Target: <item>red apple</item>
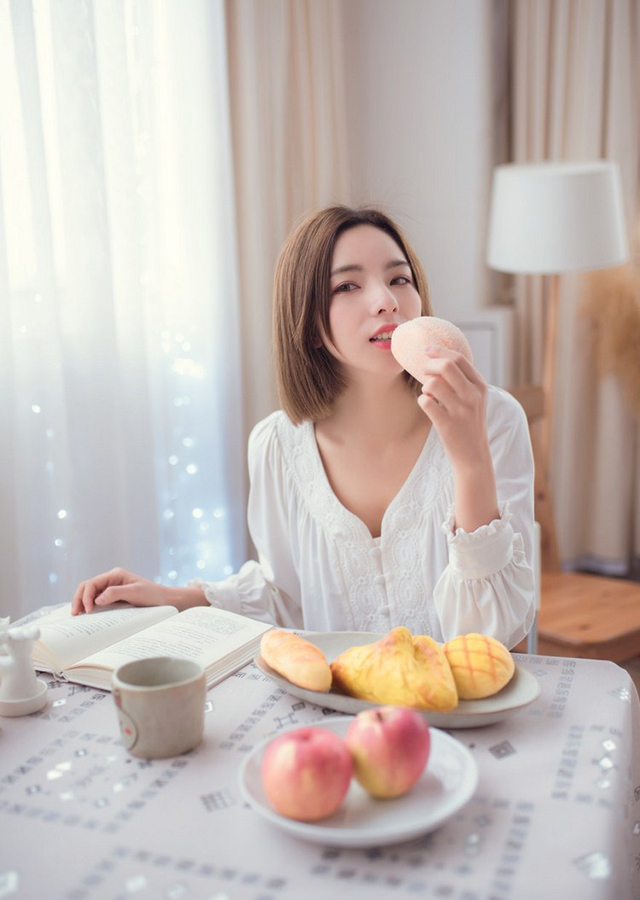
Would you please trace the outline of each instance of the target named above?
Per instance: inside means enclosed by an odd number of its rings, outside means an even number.
[[[366,791],[376,798],[392,798],[407,793],[418,780],[427,763],[430,749],[430,733],[427,721],[418,711],[409,708],[387,706],[360,712],[349,726],[345,739],[352,756],[354,776]]]
[[[267,798],[276,811],[286,817],[302,821],[314,821],[329,816],[339,808],[348,790],[352,775],[352,765],[350,753],[343,741],[333,732],[318,727],[305,727],[281,735],[268,744],[261,762],[261,780]]]

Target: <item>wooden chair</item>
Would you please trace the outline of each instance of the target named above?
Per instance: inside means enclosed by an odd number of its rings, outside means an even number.
[[[515,649],[533,652],[530,647],[536,644],[538,652],[545,655],[606,659],[621,662],[640,655],[640,583],[596,575],[565,572],[560,568],[552,504],[545,473],[540,462],[540,426],[544,413],[544,397],[542,389],[535,385],[510,390],[523,407],[529,422],[536,468],[535,483],[535,516],[540,525],[540,588],[537,630],[526,646],[524,641]]]

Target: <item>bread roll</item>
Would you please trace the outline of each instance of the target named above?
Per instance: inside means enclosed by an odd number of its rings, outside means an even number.
[[[391,342],[391,352],[403,368],[419,381],[423,380],[425,356],[425,347],[432,345],[440,345],[460,353],[473,365],[473,356],[470,345],[462,331],[446,320],[430,316],[426,316],[413,319],[401,325],[393,331]]]
[[[262,658],[270,667],[292,683],[308,690],[326,692],[331,688],[332,676],[329,664],[321,650],[309,641],[293,633],[275,629],[263,634],[260,650]]]

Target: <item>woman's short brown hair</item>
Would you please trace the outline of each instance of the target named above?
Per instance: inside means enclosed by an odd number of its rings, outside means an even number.
[[[404,254],[410,266],[416,288],[422,300],[421,315],[432,315],[426,278],[421,264],[399,226],[380,210],[372,207],[357,208],[335,205],[314,213],[295,228],[286,241],[279,257],[275,272],[273,306],[273,326],[275,357],[280,401],[284,410],[296,425],[304,421],[319,421],[328,415],[334,402],[345,386],[337,362],[322,343],[321,333],[331,336],[329,325],[330,287],[330,271],[335,245],[339,236],[347,230],[360,225],[371,225],[387,233],[397,244]],[[418,393],[421,385],[405,372],[406,379]]]

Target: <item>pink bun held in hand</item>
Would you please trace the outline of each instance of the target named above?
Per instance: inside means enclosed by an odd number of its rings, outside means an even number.
[[[391,350],[395,358],[406,371],[421,382],[424,370],[425,350],[427,346],[439,345],[458,352],[473,364],[473,355],[468,341],[462,331],[449,321],[431,316],[425,316],[413,319],[397,327],[393,332],[391,342]]]

